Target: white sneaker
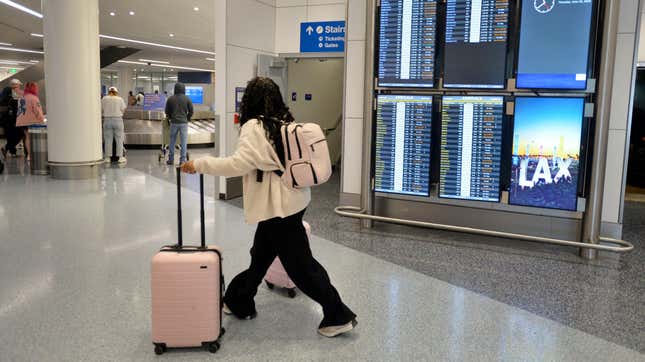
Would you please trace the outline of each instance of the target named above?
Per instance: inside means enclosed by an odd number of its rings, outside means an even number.
[[[111,163],[111,158],[109,157],[107,157],[103,159],[103,162],[107,164]]]
[[[318,329],[318,333],[326,337],[331,338],[350,331],[354,328],[356,324],[354,320],[346,324],[337,326],[331,326],[320,328]]]
[[[232,312],[224,302],[223,307],[223,313],[227,315],[232,315]]]
[[[118,162],[120,164],[125,164],[127,161],[128,160],[124,157],[119,157]]]

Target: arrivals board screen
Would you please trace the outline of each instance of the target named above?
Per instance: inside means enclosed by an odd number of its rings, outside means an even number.
[[[432,96],[378,95],[377,100],[375,149],[375,191],[379,192],[404,194],[422,196],[429,196],[430,182],[430,166],[432,111]]]
[[[584,111],[584,98],[516,98],[511,176],[511,187],[509,197],[509,204],[576,211],[577,207],[577,193],[580,168],[580,155],[582,126]]]
[[[517,88],[562,89],[582,90],[587,88],[587,75],[591,25],[593,9],[592,0],[523,0],[521,6],[521,19],[517,77]]]
[[[437,0],[381,0],[380,7],[380,17],[378,59],[378,85],[382,87],[434,87],[436,27]]]
[[[485,88],[500,89],[505,87],[506,57],[509,17],[509,0],[447,0],[445,45],[444,88]]]
[[[439,196],[443,198],[461,199],[483,201],[499,201],[500,193],[500,170],[502,147],[502,128],[504,113],[504,97],[444,96],[442,103],[441,155],[440,170],[440,187]]]

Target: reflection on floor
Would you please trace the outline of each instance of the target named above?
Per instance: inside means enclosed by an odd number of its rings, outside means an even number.
[[[224,320],[228,332],[216,357],[200,351],[178,351],[165,357],[180,360],[326,360],[643,360],[643,287],[643,254],[641,249],[621,259],[605,255],[598,262],[586,263],[576,258],[572,250],[419,229],[379,225],[371,230],[361,230],[356,221],[334,217],[326,208],[333,207],[335,182],[315,190],[314,200],[306,218],[314,224],[313,251],[326,267],[347,303],[359,312],[359,328],[347,337],[331,340],[316,335],[315,328],[321,317],[319,307],[300,294],[294,301],[261,287],[257,298],[259,315],[254,321]],[[127,168],[107,168],[99,181],[61,181],[23,174],[19,160],[10,160],[9,174],[0,176],[0,349],[0,360],[156,360],[150,342],[149,260],[159,246],[176,239],[174,169],[157,164],[155,151],[131,151]],[[240,208],[212,199],[207,204],[207,237],[223,247],[225,271],[228,280],[248,264],[248,248],[254,228],[243,224]],[[196,193],[184,193],[185,240],[198,240],[199,226]],[[630,203],[626,209],[627,237],[637,241],[645,235],[645,211]],[[186,176],[187,188],[194,189],[197,177]],[[631,339],[608,336],[613,331],[620,337],[632,333]],[[623,326],[610,319],[618,318]]]

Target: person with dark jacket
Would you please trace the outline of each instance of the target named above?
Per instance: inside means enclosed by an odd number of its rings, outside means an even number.
[[[23,97],[23,92],[21,88],[22,82],[17,79],[12,79],[9,88],[5,88],[2,93],[2,105],[6,105],[6,109],[3,109],[4,113],[2,117],[2,124],[4,128],[7,141],[6,146],[1,149],[2,155],[6,158],[8,152],[15,157],[17,152],[16,147],[22,139],[23,133],[16,128],[16,124],[19,101]]]
[[[193,105],[191,101],[185,94],[185,85],[182,83],[176,83],[174,89],[174,95],[168,98],[165,109],[166,116],[170,123],[170,141],[168,165],[174,165],[174,145],[176,144],[177,134],[180,133],[181,154],[180,159],[180,164],[186,163],[188,130],[188,123],[191,119],[193,114]]]

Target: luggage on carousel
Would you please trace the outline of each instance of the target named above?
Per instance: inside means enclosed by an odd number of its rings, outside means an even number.
[[[178,167],[177,172],[178,233],[178,244],[164,247],[152,258],[151,279],[152,309],[152,338],[156,354],[162,354],[167,348],[188,347],[205,347],[214,354],[220,347],[219,340],[225,331],[222,327],[222,313],[224,282],[221,253],[215,246],[206,246],[205,237],[204,204],[204,186],[203,175],[200,175],[200,194],[201,246],[184,246],[182,238],[181,190],[181,173]]]
[[[293,299],[296,295],[296,287],[292,280],[290,279],[279,258],[280,257],[276,257],[274,261],[269,268],[265,277],[265,281],[270,290],[277,286],[281,288],[287,289],[288,296]],[[305,221],[302,222],[306,230],[308,237],[310,237],[311,231],[310,225]]]

